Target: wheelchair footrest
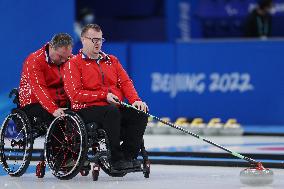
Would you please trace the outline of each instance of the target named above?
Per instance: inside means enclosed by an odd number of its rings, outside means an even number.
[[[117,170],[113,169],[112,168],[111,173],[116,174],[121,174],[119,173],[124,174],[134,172],[143,172],[143,169],[141,168],[132,168],[130,169]]]

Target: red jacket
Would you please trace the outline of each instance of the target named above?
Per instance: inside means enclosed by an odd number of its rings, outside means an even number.
[[[56,65],[52,63],[49,59],[48,52],[48,43],[45,46],[33,53],[28,56],[24,63],[20,82],[19,91],[19,98],[21,107],[34,103],[39,103],[51,114],[60,107],[65,107],[67,103],[68,98],[64,90],[63,78],[63,65]]]
[[[136,101],[141,100],[138,95],[134,87],[132,82],[126,72],[123,68],[119,61],[115,56],[111,55],[107,55],[103,53],[100,54],[100,59],[98,60],[90,59],[80,52],[66,63],[64,67],[64,84],[65,90],[68,96],[71,101],[71,107],[76,110],[87,107],[94,106],[102,106],[110,104],[106,101],[108,92],[115,94],[121,101],[125,97],[131,104]]]

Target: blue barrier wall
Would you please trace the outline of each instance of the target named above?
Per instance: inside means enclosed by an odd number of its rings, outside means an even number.
[[[2,47],[0,51],[1,58],[0,83],[0,116],[1,120],[6,112],[8,112],[8,108],[11,107],[11,103],[7,98],[8,93],[11,88],[18,86],[22,64],[27,55],[41,47],[45,43],[50,40],[54,33],[65,32],[73,34],[74,12],[74,0],[64,0],[58,1],[54,0],[50,0],[46,3],[36,0],[21,0],[13,1],[6,0],[4,1],[0,1],[0,17],[1,21],[0,40]]]
[[[283,55],[284,42],[269,41],[261,42],[262,41],[250,42],[201,42],[171,45],[169,44],[135,44],[131,45],[130,61],[131,65],[130,71],[137,88],[141,96],[150,106],[152,112],[159,116],[167,116],[174,118],[179,116],[194,117],[201,117],[207,120],[213,117],[218,117],[225,119],[232,117],[239,119],[242,123],[249,124],[284,124],[284,75],[281,73],[284,68],[282,63]]]
[[[112,54],[118,58],[124,69],[128,71],[129,70],[128,59],[128,52],[129,54],[128,48],[128,44],[126,43],[105,43],[103,46],[102,50],[106,53],[108,54]]]
[[[245,124],[284,124],[284,120],[282,115],[284,115],[284,75],[281,73],[284,67],[282,63],[283,57],[284,41],[227,41],[225,42],[202,42],[180,43],[176,44],[170,43],[139,43],[127,44],[125,43],[105,44],[104,50],[108,53],[113,54],[118,57],[131,76],[140,95],[149,105],[152,113],[158,116],[168,116],[174,119],[179,116],[194,117],[201,117],[207,120],[213,117],[219,117],[223,119],[227,119],[231,117],[235,117]],[[1,106],[1,117],[8,109],[10,103],[7,98],[8,89],[2,97]],[[5,82],[1,82],[1,90],[4,85],[9,89],[15,86],[13,83]],[[19,73],[13,72],[15,78],[19,77]],[[3,69],[0,74],[4,74],[7,69]],[[5,65],[5,68],[9,69],[9,65]],[[14,79],[14,83],[18,83],[18,80]]]

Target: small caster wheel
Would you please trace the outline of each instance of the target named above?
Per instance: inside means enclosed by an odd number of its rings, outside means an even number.
[[[143,165],[143,173],[145,178],[149,178],[150,172],[150,161],[148,160],[144,162]]]
[[[36,176],[39,178],[43,178],[45,174],[45,168],[46,166],[44,161],[42,161],[38,163],[36,167]]]
[[[145,178],[149,178],[149,174],[151,173],[145,172],[144,175]]]
[[[99,171],[94,170],[93,169],[92,174],[93,181],[97,181],[99,176]]]
[[[93,181],[97,181],[99,176],[100,166],[95,164],[94,166],[93,164],[93,168],[92,175]]]

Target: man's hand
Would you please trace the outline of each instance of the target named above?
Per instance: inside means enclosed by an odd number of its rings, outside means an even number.
[[[67,108],[58,108],[58,109],[54,111],[53,116],[56,117],[63,115],[65,115],[64,110],[69,109]]]
[[[140,101],[136,101],[131,105],[134,106],[138,109],[142,111],[147,112],[149,111],[149,109],[145,102]]]
[[[119,104],[119,98],[115,95],[111,93],[108,93],[107,96],[107,102],[111,104]]]

